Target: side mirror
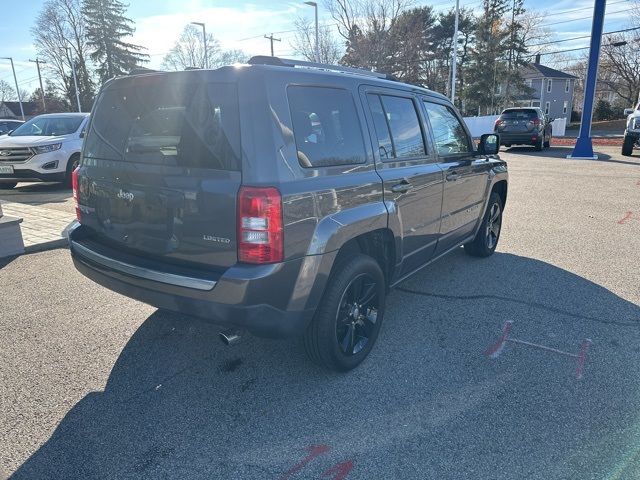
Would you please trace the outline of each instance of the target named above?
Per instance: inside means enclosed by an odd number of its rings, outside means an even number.
[[[624,109],[624,115],[629,115],[633,114],[634,110],[630,108],[626,108],[628,109]]]
[[[495,134],[483,134],[480,139],[478,147],[478,152],[483,155],[496,155],[499,151],[500,146],[499,135]]]
[[[85,137],[85,133],[83,130],[81,133],[80,131],[79,138],[83,138]]]

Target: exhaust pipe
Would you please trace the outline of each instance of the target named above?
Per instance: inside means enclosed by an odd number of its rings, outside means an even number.
[[[237,344],[241,339],[242,332],[238,330],[233,329],[229,329],[219,333],[219,338],[225,345],[230,346]]]

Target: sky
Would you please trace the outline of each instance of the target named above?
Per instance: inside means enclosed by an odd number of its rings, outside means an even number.
[[[172,0],[127,0],[130,4],[127,15],[135,21],[136,31],[131,42],[144,46],[150,56],[149,68],[158,67],[186,24],[193,21],[204,22],[208,33],[214,34],[224,49],[241,49],[250,55],[269,54],[270,42],[263,37],[272,33],[283,40],[274,44],[276,56],[293,57],[293,20],[299,16],[312,20],[314,12],[312,7],[304,5],[303,1],[277,0],[260,1]],[[30,92],[38,87],[36,65],[27,61],[36,57],[30,30],[45,0],[0,0],[0,57],[13,57],[20,88]],[[559,40],[590,34],[593,0],[525,0],[525,8],[544,13],[544,22],[553,33],[548,40]],[[607,14],[605,18],[605,32],[628,27],[630,9],[634,0],[608,0]],[[455,0],[415,0],[414,5],[432,5],[436,11],[447,10],[455,6]],[[9,61],[0,59],[0,78],[14,84]],[[319,23],[331,27],[334,22],[319,0]],[[557,50],[588,46],[588,39],[556,44]],[[482,2],[478,0],[460,0],[461,7],[479,8]]]

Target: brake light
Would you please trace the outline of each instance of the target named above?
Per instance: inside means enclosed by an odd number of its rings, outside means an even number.
[[[79,167],[75,168],[72,173],[72,179],[73,199],[74,201],[77,220],[80,221],[81,219],[81,212],[79,206],[79,196],[78,179],[78,175]]]
[[[539,126],[541,123],[540,119],[538,118],[536,118],[532,120],[533,125],[535,126]]]
[[[494,127],[495,128],[500,126],[505,122],[501,119],[497,119],[495,122]]]
[[[257,264],[275,263],[283,260],[283,236],[282,199],[279,191],[273,187],[241,187],[238,196],[237,232],[238,240],[238,260],[241,262]]]

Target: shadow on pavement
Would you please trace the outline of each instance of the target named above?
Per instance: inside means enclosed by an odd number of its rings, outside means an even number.
[[[22,183],[10,190],[0,190],[0,199],[11,202],[22,203],[33,205],[41,205],[49,203],[63,203],[69,200],[72,196],[72,190],[60,183]]]
[[[386,322],[372,356],[359,368],[347,374],[332,374],[308,364],[298,343],[248,338],[233,348],[218,343],[216,326],[159,311],[151,315],[131,338],[114,365],[103,391],[88,394],[67,413],[50,437],[17,471],[13,478],[277,478],[307,455],[309,445],[326,444],[330,451],[305,465],[295,478],[316,478],[340,461],[353,460],[354,468],[347,478],[607,478],[614,470],[626,478],[639,467],[633,451],[638,448],[640,396],[638,375],[640,307],[581,277],[541,261],[497,252],[491,259],[476,260],[458,251],[409,280],[389,296]],[[522,347],[508,348],[495,361],[482,356],[485,349],[497,340],[502,324],[512,319],[514,336],[574,352],[585,336],[594,339],[583,381],[575,380],[573,359]]]

